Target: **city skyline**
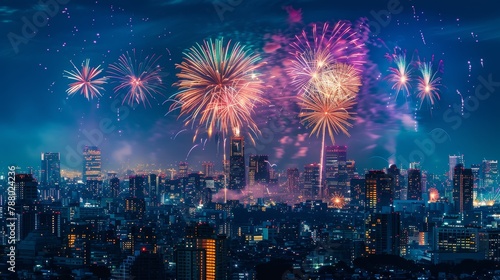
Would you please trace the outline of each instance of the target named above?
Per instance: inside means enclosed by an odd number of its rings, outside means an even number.
[[[282,59],[286,59],[286,47],[291,39],[314,23],[343,19],[353,22],[365,17],[370,22],[374,40],[368,40],[369,52],[367,56],[373,75],[363,76],[354,125],[349,131],[352,137],[337,135],[335,145],[349,145],[359,168],[380,169],[395,163],[401,168],[403,162],[421,161],[423,169],[438,174],[447,169],[447,155],[464,154],[468,163],[481,163],[482,159],[500,159],[500,152],[493,148],[495,137],[488,137],[493,133],[496,114],[492,114],[499,99],[494,93],[497,86],[497,58],[494,51],[498,43],[495,32],[486,27],[496,20],[486,1],[479,1],[467,9],[453,8],[445,1],[438,4],[427,2],[416,4],[409,1],[399,1],[388,23],[376,19],[387,10],[387,4],[362,1],[355,3],[326,3],[319,1],[291,2],[287,9],[281,3],[271,3],[260,8],[244,3],[222,13],[211,3],[201,3],[149,1],[140,5],[130,4],[108,5],[103,3],[81,4],[70,2],[58,5],[58,13],[42,26],[34,39],[14,45],[8,36],[2,41],[0,54],[9,72],[3,78],[15,81],[27,73],[34,83],[5,83],[5,103],[21,104],[16,111],[9,107],[2,111],[5,138],[1,150],[0,164],[14,164],[36,167],[39,163],[38,155],[42,152],[58,152],[61,156],[61,168],[79,170],[78,156],[83,145],[98,146],[103,150],[103,167],[109,170],[149,163],[168,166],[186,160],[194,165],[209,160],[218,163],[222,161],[221,136],[201,134],[193,143],[195,131],[191,126],[184,126],[175,112],[168,114],[168,104],[161,104],[178,89],[170,86],[176,79],[175,64],[182,62],[182,52],[192,45],[205,39],[225,38],[240,42],[262,57],[267,64],[276,68]],[[92,67],[100,65],[104,68],[114,63],[120,55],[134,49],[138,57],[156,54],[166,74],[164,98],[151,99],[151,106],[124,107],[110,85],[103,85],[102,97],[88,101],[81,95],[66,96],[68,81],[62,73],[88,58]],[[263,135],[256,138],[256,143],[246,143],[247,154],[268,154],[270,161],[282,170],[318,161],[320,151],[314,148],[321,142],[299,123],[298,110],[290,99],[296,92],[285,88],[280,99],[273,99],[279,89],[279,83],[272,82],[272,89],[265,89],[273,104],[255,108],[257,124]],[[444,71],[439,74],[442,82],[439,99],[431,110],[425,102],[417,112],[417,123],[415,127],[413,110],[407,110],[402,93],[397,99],[387,79],[393,66],[387,59],[395,47],[406,51],[407,59],[419,57],[422,61],[444,60]],[[38,9],[8,0],[2,10],[5,19],[0,31],[5,34],[22,34],[23,18],[31,19]],[[33,136],[27,139],[20,136],[28,123]],[[243,18],[252,19],[260,32],[244,23]],[[198,16],[200,24],[189,21],[189,14]],[[182,33],[175,31],[181,26],[190,32]],[[468,11],[482,11],[482,17]],[[169,19],[162,17],[162,13],[170,14]],[[422,160],[411,160],[418,156],[423,156]],[[277,72],[281,78],[287,75],[282,72]],[[269,73],[269,69],[263,69],[262,74]],[[371,114],[368,106],[376,109]]]

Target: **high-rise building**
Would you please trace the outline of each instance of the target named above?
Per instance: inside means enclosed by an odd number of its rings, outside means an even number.
[[[119,178],[115,177],[113,178],[111,178],[110,181],[109,185],[110,189],[111,197],[116,198],[118,197],[121,191],[120,182]]]
[[[246,185],[245,171],[244,148],[244,137],[240,136],[232,136],[230,140],[230,165],[229,180],[228,189],[235,190],[242,190]]]
[[[347,167],[347,146],[340,146],[336,145],[334,146],[326,146],[325,151],[325,157],[324,161],[325,167],[325,171],[326,187],[330,195],[334,193],[341,193],[344,197],[348,197],[348,190],[347,185],[348,180]]]
[[[38,200],[38,181],[34,178],[32,174],[15,174],[15,187],[16,199],[24,204],[30,204]]]
[[[422,175],[420,170],[418,169],[409,169],[408,172],[408,185],[407,196],[407,200],[422,200]]]
[[[471,169],[467,169],[461,164],[457,164],[454,170],[453,177],[453,196],[455,211],[457,213],[462,213],[465,211],[469,211],[473,209],[473,183],[474,179]]]
[[[49,153],[41,153],[41,166],[40,187],[59,187],[61,175],[60,170],[60,153],[53,153],[47,152]]]
[[[491,188],[498,186],[498,161],[496,160],[483,160],[481,164],[480,173],[480,187],[486,189],[487,191],[491,191]]]
[[[401,242],[402,234],[402,227],[400,213],[398,212],[392,212],[390,213],[381,213],[371,214],[366,225],[365,239],[366,253],[369,254],[388,254],[401,256],[402,246]]]
[[[351,205],[355,206],[356,207],[364,207],[365,205],[366,196],[365,192],[366,190],[365,183],[365,179],[360,179],[354,178],[350,180],[350,201]]]
[[[453,181],[454,171],[455,166],[458,164],[466,165],[465,164],[464,159],[464,155],[449,155],[449,170],[448,177],[450,181]]]
[[[148,181],[147,186],[146,193],[148,197],[153,198],[157,197],[158,193],[159,185],[159,179],[157,175],[155,174],[149,174],[148,177]]]
[[[479,187],[479,185],[481,177],[481,165],[479,164],[471,164],[471,168],[474,178],[474,190],[478,191],[477,190]]]
[[[312,163],[314,164],[309,164],[304,166],[304,174],[303,172],[304,179],[304,183],[303,187],[302,194],[305,198],[315,198],[319,196],[321,188],[320,183],[320,165],[316,163]]]
[[[98,147],[92,146],[85,146],[83,151],[84,163],[83,167],[82,180],[85,182],[89,180],[96,181],[102,181],[101,174],[101,151]]]
[[[202,163],[203,169],[203,173],[205,177],[212,177],[214,174],[214,163],[212,162],[208,162],[206,161]]]
[[[225,235],[216,235],[214,229],[206,223],[187,226],[186,233],[186,241],[185,248],[181,248],[176,251],[177,261],[177,279],[196,279],[219,280],[226,280],[229,276],[228,266],[229,262],[228,255],[228,242]]]
[[[298,194],[299,185],[299,181],[300,175],[298,168],[288,168],[287,171],[287,185],[289,193],[296,195]]]
[[[146,175],[137,175],[133,176],[129,176],[129,193],[130,197],[137,198],[144,198],[144,194],[147,187],[147,185],[148,179]]]
[[[268,185],[270,180],[270,171],[268,159],[268,155],[250,155],[249,158],[248,185],[251,186],[257,184],[261,184]]]
[[[383,171],[369,171],[365,176],[365,180],[366,192],[365,190],[366,199],[365,206],[370,213],[379,213],[383,211],[390,211],[392,207],[393,203],[393,193],[392,188],[393,184],[393,180],[392,176],[388,175]]]
[[[398,169],[396,165],[392,164],[387,170],[387,174],[391,176],[393,179],[393,191],[394,191],[393,195],[395,200],[399,200],[402,199],[402,181],[404,178],[401,174],[400,169]]]
[[[188,176],[189,170],[189,166],[187,162],[180,162],[178,166],[178,172],[177,174],[178,178],[184,178]]]

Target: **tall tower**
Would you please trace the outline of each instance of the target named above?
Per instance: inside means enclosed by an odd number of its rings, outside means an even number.
[[[366,189],[365,194],[366,199],[365,204],[366,209],[371,213],[379,213],[385,210],[390,210],[392,206],[393,202],[393,193],[392,189],[393,183],[393,177],[387,174],[383,171],[369,171],[365,176],[365,185]]]
[[[83,181],[86,182],[90,180],[95,181],[102,181],[101,176],[101,151],[98,147],[92,146],[85,146],[83,152],[84,162],[82,178]]]
[[[490,189],[494,187],[498,184],[498,161],[496,160],[486,160],[486,159],[482,161],[480,169],[480,187],[485,189],[489,192],[494,190]]]
[[[305,165],[304,170],[304,184],[302,194],[305,198],[313,199],[318,197],[320,194],[319,195],[320,189],[320,175],[319,177],[320,168],[319,164],[315,163],[311,164]]]
[[[109,184],[111,196],[113,198],[117,198],[119,195],[121,191],[120,185],[120,181],[119,178],[115,177],[114,176],[111,180],[110,178],[110,182]]]
[[[43,187],[47,187],[52,186],[50,187],[58,186],[60,183],[61,174],[60,173],[60,153],[54,153],[48,152],[41,154],[41,168],[40,185]]]
[[[449,155],[449,171],[448,176],[450,181],[453,181],[454,171],[454,169],[457,164],[461,164],[464,166],[465,164],[463,155]]]
[[[348,191],[347,184],[348,180],[347,167],[347,146],[340,146],[336,145],[334,146],[326,146],[325,153],[325,173],[326,185],[328,192],[330,195],[336,192],[341,193],[344,197],[348,197]]]
[[[244,149],[244,137],[240,136],[232,136],[230,139],[230,163],[229,182],[228,189],[235,190],[240,190],[244,188],[246,184],[245,172]]]
[[[409,169],[408,172],[408,186],[407,199],[410,200],[422,200],[422,175],[420,170],[418,169]]]
[[[250,155],[249,160],[249,166],[248,183],[249,185],[262,184],[266,185],[269,184],[270,178],[270,170],[268,160],[268,155]]]
[[[401,171],[397,167],[395,164],[392,164],[387,171],[388,175],[392,176],[393,180],[393,193],[394,199],[398,199],[396,200],[402,199],[402,184],[403,176],[401,175]]]
[[[148,178],[146,175],[138,175],[134,176],[130,176],[129,179],[129,196],[135,198],[144,198],[145,189],[147,188]]]
[[[453,199],[456,213],[462,213],[473,209],[473,184],[474,180],[473,175],[471,169],[466,169],[462,164],[458,164],[454,169],[453,178]]]

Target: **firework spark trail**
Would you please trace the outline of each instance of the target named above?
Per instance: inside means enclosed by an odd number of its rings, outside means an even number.
[[[187,131],[187,129],[183,129],[181,130],[175,134],[175,136],[171,139],[175,140],[177,136],[181,133],[185,131]]]
[[[99,90],[104,90],[102,85],[106,83],[107,77],[96,78],[102,71],[99,65],[94,68],[89,66],[90,64],[90,59],[86,59],[82,64],[81,69],[77,68],[74,63],[70,61],[74,68],[73,72],[65,70],[63,76],[71,80],[74,80],[75,82],[69,84],[69,88],[65,91],[69,94],[67,95],[72,95],[78,92],[85,96],[88,100],[102,96]]]
[[[401,55],[394,55],[394,62],[397,66],[395,67],[388,68],[391,73],[388,77],[389,81],[393,84],[392,89],[396,89],[396,100],[400,91],[404,91],[408,96],[409,92],[410,84],[410,77],[412,70],[410,67],[410,63],[407,63],[406,57],[405,53]]]
[[[460,91],[457,89],[456,91],[459,96],[460,96],[461,102],[461,114],[463,117],[464,113],[464,100],[462,95]]]
[[[119,84],[114,89],[116,94],[123,90],[127,92],[122,102],[123,105],[126,101],[130,105],[143,103],[144,105],[149,104],[150,106],[149,97],[155,98],[155,95],[163,95],[161,91],[165,89],[162,80],[162,67],[158,66],[157,63],[161,56],[152,55],[139,62],[136,57],[135,48],[132,56],[127,52],[119,57],[118,62],[110,65],[108,72],[110,78]]]
[[[198,146],[199,146],[199,144],[195,144],[189,151],[186,156],[186,159],[185,160],[187,161],[189,156],[192,151],[192,150]]]
[[[264,85],[255,71],[262,65],[259,63],[260,57],[237,43],[231,46],[231,40],[225,46],[223,40],[210,40],[195,46],[184,52],[184,62],[175,66],[181,70],[176,76],[180,79],[175,85],[179,87],[180,91],[171,97],[179,102],[170,105],[170,111],[180,109],[179,117],[185,116],[185,125],[204,125],[210,137],[214,131],[220,131],[227,135],[230,131],[234,133],[246,125],[250,130],[256,134],[260,133],[251,115],[257,103],[266,104],[267,100],[262,96]]]
[[[425,99],[432,105],[434,105],[436,101],[440,99],[439,93],[437,88],[440,82],[441,78],[436,76],[437,72],[432,71],[432,64],[423,62],[424,63],[420,63],[419,70],[421,75],[418,80],[417,91],[417,97],[421,99],[420,108]]]

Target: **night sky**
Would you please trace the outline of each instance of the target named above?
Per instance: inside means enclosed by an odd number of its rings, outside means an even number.
[[[356,112],[358,117],[348,137],[342,135],[336,136],[336,144],[349,146],[348,157],[356,160],[358,168],[382,168],[393,162],[401,165],[408,161],[421,161],[423,168],[432,172],[444,173],[447,169],[447,155],[462,153],[468,166],[484,159],[500,159],[498,146],[500,115],[498,110],[500,86],[500,55],[499,6],[492,1],[480,0],[463,2],[449,1],[388,1],[357,0],[347,1],[302,0],[292,1],[244,0],[224,1],[151,0],[139,1],[102,1],[52,0],[56,5],[44,6],[45,1],[28,1],[8,0],[0,2],[0,46],[2,107],[0,111],[0,165],[14,164],[39,167],[41,152],[60,152],[62,168],[80,170],[80,150],[88,139],[84,132],[100,132],[104,139],[95,138],[103,154],[103,166],[105,170],[134,167],[138,164],[153,163],[163,167],[185,160],[191,148],[197,144],[187,159],[195,170],[201,168],[201,161],[210,160],[220,163],[223,156],[214,139],[202,134],[193,144],[194,130],[177,119],[178,111],[167,114],[170,104],[168,98],[176,92],[176,64],[182,61],[182,52],[205,39],[225,38],[240,42],[262,57],[269,70],[278,71],[288,57],[286,51],[296,35],[311,24],[347,20],[355,24],[363,19],[375,22],[377,13],[396,3],[399,12],[392,15],[385,24],[372,25],[372,33],[367,41],[369,52]],[[119,56],[135,49],[138,58],[154,54],[162,56],[158,62],[163,68],[165,90],[148,104],[131,107],[124,103],[119,117],[116,110],[122,103],[110,84],[105,84],[101,99],[88,100],[79,94],[68,97],[66,90],[70,81],[63,76],[63,71],[72,69],[71,61],[77,65],[88,58],[94,66],[101,65],[107,72],[108,65],[117,61]],[[256,121],[264,134],[257,142],[257,147],[247,142],[246,153],[268,154],[271,162],[280,169],[319,161],[320,141],[298,122],[299,110],[291,97],[295,94],[291,88],[275,84],[265,93],[273,105],[257,109]],[[427,61],[443,61],[442,84],[439,90],[440,100],[432,108],[425,102],[415,113],[414,104],[395,94],[387,80],[388,68],[395,66],[386,58],[396,47],[406,51],[407,57]],[[33,16],[49,8],[55,11],[30,39],[22,35],[26,21],[33,23]],[[106,131],[99,129],[99,122],[107,122],[111,128]],[[480,99],[474,95],[478,84],[482,86]],[[465,104],[462,117],[461,100],[457,90],[462,94]],[[493,81],[492,85],[481,85],[481,80]],[[440,134],[439,143],[428,140]],[[418,124],[415,132],[415,115]]]

